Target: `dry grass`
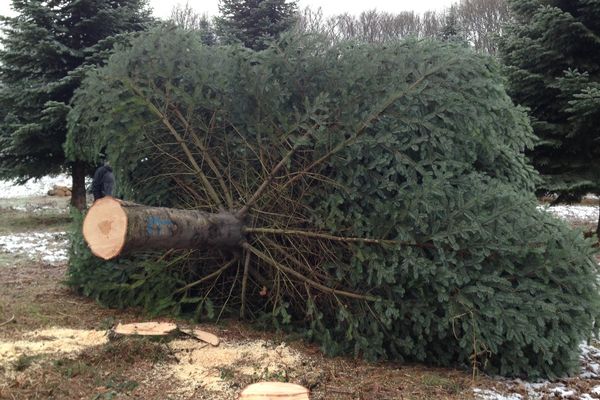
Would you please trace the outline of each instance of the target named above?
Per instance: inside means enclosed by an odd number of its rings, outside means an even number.
[[[229,391],[220,393],[208,390],[201,385],[183,394],[179,389],[182,383],[164,374],[165,368],[177,367],[188,354],[167,343],[133,339],[123,339],[97,347],[91,347],[75,354],[22,354],[17,360],[0,365],[0,399],[108,399],[126,397],[144,399],[232,399],[245,385],[264,379],[292,381],[311,388],[313,400],[420,399],[432,399],[455,400],[472,398],[471,379],[468,372],[411,365],[389,364],[372,364],[347,358],[325,358],[316,347],[297,341],[291,344],[293,351],[299,353],[300,361],[285,371],[259,368],[254,373],[242,374],[238,373],[248,360],[240,357],[241,363],[221,367],[218,372]],[[66,267],[52,267],[20,261],[12,264],[5,259],[0,266],[0,317],[3,321],[14,314],[16,322],[0,327],[0,338],[4,341],[16,341],[29,337],[30,332],[53,326],[76,329],[107,329],[117,321],[130,322],[149,319],[136,310],[120,311],[101,308],[89,299],[78,296],[62,285]],[[218,327],[213,326],[204,328],[215,333],[228,343],[246,343],[256,341],[268,341],[276,344],[285,339],[283,335],[257,331],[244,324],[233,321]]]
[[[0,219],[2,223],[0,226],[0,234],[16,233],[42,229],[50,232],[63,231],[67,230],[72,219],[69,214],[52,211],[37,214],[0,208]]]

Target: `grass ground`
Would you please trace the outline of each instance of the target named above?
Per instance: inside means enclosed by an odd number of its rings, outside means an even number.
[[[178,383],[169,377],[156,375],[164,364],[177,363],[184,355],[171,352],[167,343],[142,340],[124,340],[87,348],[79,354],[40,354],[23,352],[18,359],[0,367],[0,374],[5,373],[0,379],[0,399],[109,399],[128,398],[145,399],[230,399],[198,388],[187,394],[176,394]],[[294,342],[290,346],[302,356],[302,364],[269,379],[286,380],[286,376],[293,376],[297,381],[312,388],[314,399],[471,399],[471,377],[468,372],[397,364],[372,364],[345,358],[323,358],[318,349],[300,342]],[[52,327],[88,330],[106,330],[117,321],[128,322],[147,320],[147,316],[136,310],[119,311],[102,308],[92,301],[73,293],[62,284],[65,272],[65,266],[48,268],[44,265],[30,264],[23,260],[7,263],[5,259],[0,267],[0,316],[7,321],[13,315],[14,321],[0,327],[0,353],[3,344],[27,339],[30,332]],[[256,331],[235,321],[218,326],[202,327],[216,334],[225,342],[270,341],[279,342],[286,338]],[[239,388],[256,380],[251,376],[238,375],[233,365],[231,372],[224,370],[220,373],[230,386]]]

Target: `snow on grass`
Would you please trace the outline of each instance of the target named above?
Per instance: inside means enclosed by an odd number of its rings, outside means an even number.
[[[47,264],[54,265],[62,264],[68,260],[68,255],[67,251],[68,245],[68,238],[66,232],[59,232],[55,233],[47,232],[26,232],[0,236],[0,252],[24,256],[30,259],[43,262]]]
[[[571,398],[576,395],[576,394],[575,390],[569,389],[567,388],[563,385],[553,387],[549,388],[549,391],[554,397],[559,398]]]
[[[600,349],[590,345],[584,343],[580,345],[581,355],[582,369],[581,378],[600,378]]]
[[[502,390],[492,390],[488,388],[473,388],[475,398],[479,400],[521,400],[525,397],[520,393],[527,393],[526,399],[573,399],[584,400],[597,399],[600,395],[600,385],[593,386],[581,385],[581,382],[587,381],[593,384],[597,384],[600,377],[600,348],[583,342],[580,346],[581,373],[578,377],[562,379],[558,382],[545,381],[539,382],[526,382],[519,379],[508,380],[502,379],[497,381]],[[588,386],[588,389],[584,390],[579,388]]]
[[[69,209],[69,200],[65,198],[66,200],[61,204],[57,201],[50,203],[45,204],[33,201],[25,203],[25,205],[12,205],[4,206],[0,204],[0,209],[5,209],[20,212],[33,214],[37,214],[58,213],[63,214],[68,213]]]
[[[519,394],[514,394],[504,395],[497,392],[493,390],[475,388],[473,390],[477,399],[484,400],[521,400],[524,398]]]
[[[569,221],[578,222],[587,222],[594,223],[598,221],[598,214],[599,210],[598,206],[576,205],[557,205],[555,206],[540,206],[539,208],[558,217]]]
[[[14,180],[0,180],[0,198],[19,198],[28,197],[45,196],[50,189],[55,185],[71,187],[71,180],[70,176],[63,174],[52,177],[52,176],[43,177],[39,179],[31,179],[23,185],[18,185]]]

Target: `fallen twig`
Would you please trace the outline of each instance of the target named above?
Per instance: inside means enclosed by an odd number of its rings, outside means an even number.
[[[10,323],[14,321],[15,321],[15,315],[13,315],[10,319],[2,323],[0,323],[0,327],[1,327]]]

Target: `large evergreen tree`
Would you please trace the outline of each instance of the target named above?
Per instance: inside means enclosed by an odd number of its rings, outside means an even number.
[[[579,371],[579,344],[596,331],[600,308],[597,264],[593,259],[591,242],[538,208],[532,192],[537,175],[522,152],[533,140],[527,117],[506,95],[499,67],[492,58],[481,56],[456,43],[427,40],[373,44],[353,42],[330,46],[325,38],[291,34],[258,53],[235,46],[204,46],[195,33],[163,27],[141,35],[128,47],[114,52],[107,65],[89,74],[76,93],[69,116],[69,149],[86,160],[106,145],[127,199],[148,205],[222,213],[243,222],[244,244],[226,248],[213,247],[161,253],[145,250],[107,261],[94,258],[78,233],[73,236],[69,281],[84,293],[112,307],[142,306],[154,312],[169,312],[202,320],[241,315],[280,328],[301,329],[330,353],[348,352],[367,357],[425,361],[446,365],[464,364],[501,374],[533,377],[569,374]],[[190,232],[183,224],[160,232]]]
[[[464,40],[464,36],[462,32],[462,28],[460,24],[457,6],[453,6],[448,10],[443,18],[443,24],[438,35],[439,39],[446,41],[451,40],[455,41],[458,40]]]
[[[150,13],[145,0],[55,0],[48,1],[30,0],[13,0],[12,5],[18,15],[14,17],[2,17],[4,35],[0,37],[0,79],[4,85],[0,90],[0,104],[6,113],[1,121],[0,138],[0,176],[7,178],[18,178],[22,181],[69,169],[73,177],[73,189],[72,204],[80,209],[85,206],[85,183],[86,164],[81,161],[67,161],[63,149],[66,132],[66,117],[74,90],[78,87],[82,77],[82,68],[86,63],[98,61],[98,52],[110,46],[111,38],[123,32],[141,30],[150,19]]]
[[[218,30],[222,40],[226,43],[241,42],[247,47],[257,50],[265,49],[269,42],[291,27],[294,23],[297,6],[295,1],[277,0],[221,0],[219,7],[221,14],[216,20]]]
[[[589,192],[600,194],[600,135],[598,131],[600,120],[600,2],[596,0],[511,0],[510,5],[515,19],[501,41],[501,53],[504,61],[508,66],[509,90],[515,102],[529,107],[535,132],[541,140],[531,154],[534,165],[542,173],[544,180],[541,189],[547,192],[559,194],[558,201],[568,201],[576,199]],[[600,222],[597,230],[600,234]]]

